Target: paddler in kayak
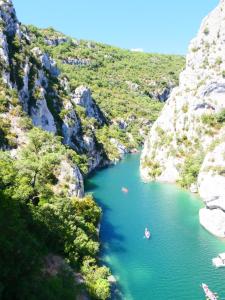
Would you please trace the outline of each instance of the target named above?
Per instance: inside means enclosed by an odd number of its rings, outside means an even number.
[[[123,189],[121,189],[123,193],[128,193],[128,189],[124,187],[121,188]]]
[[[145,236],[148,240],[149,239],[151,235],[149,230],[147,229],[149,228],[145,228]]]

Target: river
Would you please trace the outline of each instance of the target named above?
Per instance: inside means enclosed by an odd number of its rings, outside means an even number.
[[[225,243],[211,235],[200,226],[198,218],[198,212],[202,205],[201,200],[187,192],[172,185],[156,183],[145,184],[141,181],[139,173],[139,163],[140,155],[127,155],[124,160],[112,167],[99,171],[87,181],[86,186],[87,193],[91,191],[104,212],[101,223],[100,238],[102,243],[101,258],[111,269],[118,282],[119,290],[122,295],[121,299],[130,300],[195,300],[206,299],[200,286],[202,282],[207,283],[212,290],[218,293],[220,300],[225,298],[225,269],[214,269],[211,260],[221,252],[225,252]],[[152,235],[149,240],[144,238],[144,227],[149,227]],[[129,192],[124,194],[121,190],[122,187],[127,187]],[[120,297],[114,295],[113,300]]]

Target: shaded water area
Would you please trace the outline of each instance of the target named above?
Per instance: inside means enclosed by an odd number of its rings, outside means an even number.
[[[201,200],[175,186],[157,183],[144,184],[141,180],[139,174],[139,155],[128,155],[124,160],[115,166],[99,171],[86,182],[86,191],[92,193],[103,210],[103,215],[101,224],[100,237],[102,243],[101,258],[111,269],[119,284],[123,299],[164,300],[195,300],[206,299],[200,286],[202,282],[207,283],[212,290],[218,293],[221,299],[225,299],[225,269],[214,269],[211,260],[221,252],[225,252],[225,242],[212,236],[199,225],[198,212],[202,205]],[[150,241],[144,238],[144,227],[149,227],[152,235]],[[127,187],[129,192],[124,194],[121,190],[122,187]],[[120,298],[114,295],[113,299]]]

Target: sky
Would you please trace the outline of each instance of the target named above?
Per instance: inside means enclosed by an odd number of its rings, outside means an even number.
[[[25,24],[32,24],[41,28],[52,27],[62,32],[75,38],[81,39],[92,40],[128,49],[142,49],[146,52],[152,52],[174,54],[186,54],[189,42],[196,34],[203,18],[218,4],[219,0],[32,0],[13,0],[19,20]]]

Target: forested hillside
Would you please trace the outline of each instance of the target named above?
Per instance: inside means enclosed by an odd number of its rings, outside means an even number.
[[[123,154],[139,146],[142,142],[146,131],[156,118],[163,105],[162,101],[166,100],[171,87],[177,84],[178,74],[183,65],[183,57],[136,53],[92,42],[78,41],[63,35],[51,29],[40,30],[32,26],[27,27],[19,23],[11,0],[1,0],[0,5],[0,234],[0,299],[73,299],[85,290],[93,299],[107,299],[110,293],[109,270],[104,266],[100,266],[98,259],[99,244],[97,227],[101,216],[101,211],[89,194],[85,196],[83,178],[98,168],[109,164],[121,158]]]
[[[126,147],[125,152],[142,144],[146,133],[159,114],[173,87],[178,84],[178,76],[184,65],[184,57],[171,55],[150,54],[138,52],[134,52],[91,41],[77,40],[64,35],[51,28],[41,30],[33,26],[29,26],[32,42],[54,58],[61,71],[61,75],[69,80],[72,90],[80,86],[86,86],[91,89],[93,97],[108,120],[108,126],[97,130],[97,137],[103,145],[108,155],[111,159],[118,158],[118,154],[121,154],[121,146],[118,152],[118,145],[117,141]],[[113,138],[109,145],[108,141]]]

